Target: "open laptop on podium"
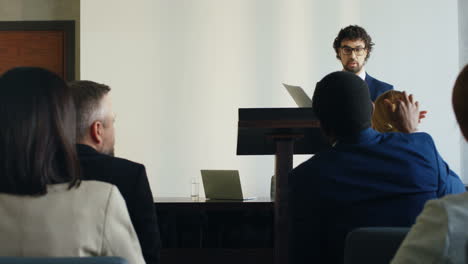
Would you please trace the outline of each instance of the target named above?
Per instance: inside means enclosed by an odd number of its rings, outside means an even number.
[[[312,101],[310,98],[304,91],[301,86],[296,86],[290,85],[283,83],[283,85],[294,100],[296,102],[297,106],[301,108],[306,107],[312,107]]]
[[[201,175],[205,193],[206,198],[210,200],[250,200],[256,197],[251,197],[247,198],[243,196],[240,180],[239,174],[239,170],[201,170]]]

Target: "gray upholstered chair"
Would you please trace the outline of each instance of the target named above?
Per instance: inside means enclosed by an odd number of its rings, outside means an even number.
[[[410,228],[398,227],[367,227],[363,228],[359,228],[352,231],[347,236],[345,244],[344,261],[345,264],[368,264],[366,263],[378,264],[383,263],[388,264],[395,254],[408,232]]]
[[[468,239],[465,246],[465,263],[468,264]]]
[[[126,260],[120,257],[98,256],[100,257],[0,257],[0,264],[129,264]]]

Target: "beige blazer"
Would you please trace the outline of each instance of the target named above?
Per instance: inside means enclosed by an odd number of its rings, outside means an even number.
[[[135,232],[130,220],[124,200],[116,187],[108,183],[93,181],[83,181],[79,187],[68,190],[68,184],[59,184],[49,186],[47,195],[41,196],[23,196],[0,193],[0,256],[32,256],[36,257],[47,256],[119,256],[127,259],[130,264],[144,264],[140,246]]]
[[[468,238],[468,193],[464,193],[455,195],[448,195],[441,199],[427,202],[423,211],[418,217],[415,224],[410,231],[400,247],[391,263],[396,264],[403,263],[408,264],[415,263],[428,264],[435,263],[439,264],[444,263],[450,264],[457,263],[464,264],[466,260],[465,246]]]

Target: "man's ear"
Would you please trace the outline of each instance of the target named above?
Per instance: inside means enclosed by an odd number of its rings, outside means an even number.
[[[90,129],[90,137],[94,144],[99,145],[103,142],[103,124],[99,121],[95,121],[91,124]]]

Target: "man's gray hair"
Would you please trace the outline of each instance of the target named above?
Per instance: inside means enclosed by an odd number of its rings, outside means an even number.
[[[71,88],[76,109],[76,119],[77,123],[76,128],[76,138],[78,142],[84,139],[92,123],[96,121],[101,121],[105,127],[106,108],[102,106],[102,98],[109,93],[111,89],[107,85],[85,80],[81,80],[79,81],[73,81],[69,83],[70,88]]]

